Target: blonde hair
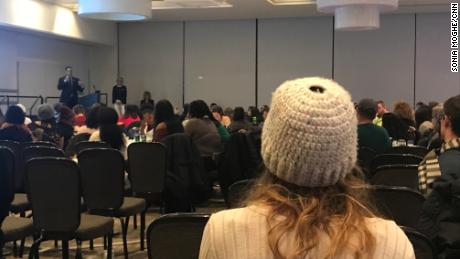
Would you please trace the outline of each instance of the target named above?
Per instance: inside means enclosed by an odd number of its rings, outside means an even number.
[[[321,232],[327,234],[331,241],[329,250],[325,258],[333,258],[344,252],[351,252],[355,258],[371,257],[375,250],[376,241],[370,230],[365,223],[366,218],[376,217],[370,208],[367,196],[367,189],[360,170],[356,168],[342,180],[334,186],[313,188],[301,187],[284,182],[266,170],[262,177],[253,185],[248,197],[243,201],[244,205],[255,205],[269,207],[268,226],[268,241],[275,258],[291,259],[298,258],[304,258],[308,253],[319,245]],[[284,254],[280,251],[280,243],[287,233],[292,233],[294,238],[293,247]],[[345,241],[353,239],[359,241],[354,244]],[[277,220],[280,216],[284,216],[284,220]]]
[[[413,110],[410,105],[407,102],[401,101],[394,103],[394,113],[399,116],[403,118],[408,119],[413,121],[414,119],[414,114]]]

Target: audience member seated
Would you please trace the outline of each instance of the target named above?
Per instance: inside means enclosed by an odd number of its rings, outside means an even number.
[[[78,154],[76,154],[76,148],[77,144],[83,141],[88,141],[92,133],[93,133],[97,130],[99,126],[98,119],[99,114],[98,113],[101,106],[96,106],[94,107],[88,111],[86,119],[86,125],[82,125],[82,126],[77,128],[75,136],[72,137],[69,142],[65,150],[67,158],[68,157],[73,157]]]
[[[228,129],[229,133],[232,134],[239,132],[246,132],[250,129],[251,125],[251,123],[246,120],[246,118],[244,110],[242,107],[236,107],[234,110],[232,122],[229,126]]]
[[[22,104],[18,103],[16,106],[20,107],[23,110],[25,117],[25,119],[24,123],[27,127],[31,122],[32,124],[32,120],[27,116],[27,111],[26,107]]]
[[[421,124],[427,121],[431,122],[432,120],[432,108],[424,104],[423,104],[416,109],[415,114],[415,127],[418,131]]]
[[[197,100],[190,103],[190,110],[189,114],[190,118],[184,127],[185,133],[191,137],[194,143],[202,156],[207,157],[211,157],[215,152],[219,152],[221,148],[221,138],[219,134],[218,127],[221,126],[214,118],[211,113],[208,106],[203,100]]]
[[[418,132],[419,138],[417,142],[417,145],[420,146],[427,147],[430,140],[432,136],[434,131],[434,127],[432,122],[430,121],[426,121],[419,125]]]
[[[383,153],[387,149],[391,147],[391,142],[388,134],[384,128],[373,124],[373,120],[376,116],[377,110],[377,105],[375,101],[371,99],[362,99],[358,104],[356,110],[357,110],[358,126],[358,148],[366,147],[371,149],[377,153]]]
[[[190,104],[186,103],[183,106],[182,114],[180,115],[180,119],[183,125],[184,127],[186,123],[186,122],[189,118],[188,115],[189,117]]]
[[[127,141],[125,136],[120,128],[117,124],[118,119],[118,115],[116,111],[112,108],[104,107],[100,107],[98,113],[98,123],[99,127],[90,137],[89,141],[102,141],[107,143],[113,148],[119,150],[123,154],[126,159],[127,156],[127,151],[126,149],[127,145]]]
[[[152,135],[151,137],[153,138],[153,132],[155,124],[154,117],[154,110],[148,107],[146,107],[141,111],[142,115],[141,128],[141,132],[144,132],[144,134],[150,134]]]
[[[439,104],[432,108],[432,122],[434,130],[432,132],[427,141],[426,146],[429,150],[437,149],[441,149],[442,141],[440,137],[440,120],[443,113],[443,104]],[[426,145],[422,142],[418,144],[424,146]]]
[[[154,100],[151,99],[151,93],[148,91],[144,91],[143,95],[143,99],[140,102],[140,106],[142,111],[144,107],[148,106],[153,108],[155,105]]]
[[[1,126],[0,133],[0,140],[8,140],[20,142],[32,142],[32,137],[31,132],[24,123],[25,119],[24,112],[20,107],[14,105],[9,107],[6,113],[5,120],[4,124]]]
[[[250,106],[248,110],[248,117],[253,125],[258,125],[263,121],[262,116],[262,115],[257,108],[258,107],[252,106]]]
[[[421,186],[422,191],[432,190],[426,199],[419,222],[419,230],[432,240],[438,253],[438,258],[459,258],[460,254],[460,223],[458,215],[460,215],[460,206],[457,199],[460,195],[460,125],[460,94],[447,100],[444,105],[444,114],[441,119],[441,136],[444,142],[437,158],[422,161],[421,168],[425,169],[419,173]]]
[[[163,140],[167,136],[176,133],[183,133],[184,129],[182,125],[178,116],[174,114],[174,110],[172,104],[167,100],[160,100],[156,104],[154,112],[154,122],[155,128],[153,138],[154,142],[159,142]]]
[[[377,114],[373,121],[374,124],[378,126],[382,126],[383,121],[382,120],[384,114],[387,113],[388,113],[388,111],[384,102],[385,101],[380,100],[378,101],[377,102]]]
[[[74,134],[74,114],[72,110],[66,106],[62,106],[60,110],[58,120],[57,126],[59,134],[63,137],[63,149],[65,149],[66,148],[69,141],[73,136]]]
[[[55,110],[51,104],[43,104],[38,107],[37,112],[38,117],[39,121],[36,121],[28,126],[32,129],[33,135],[36,141],[46,141],[50,142],[55,143],[58,147],[63,148],[64,142],[64,138],[60,133],[57,127],[55,115]],[[62,106],[58,106],[59,110]]]
[[[307,78],[286,82],[275,91],[262,139],[262,156],[266,168],[264,174],[252,188],[243,208],[218,212],[211,216],[204,231],[199,259],[228,258],[392,258],[396,259],[415,258],[412,245],[402,230],[392,221],[379,218],[371,211],[362,179],[356,176],[359,172],[355,169],[357,150],[357,124],[355,111],[350,95],[340,86],[331,80],[319,78]],[[302,112],[289,113],[294,110]]]
[[[219,106],[217,105],[213,107],[211,111],[212,111],[213,117],[226,128],[231,124],[231,120],[229,116],[224,115],[223,109]]]
[[[2,126],[5,120],[5,117],[2,110],[0,108],[0,128]]]
[[[443,142],[442,146],[440,150],[434,150],[426,155],[419,167],[419,189],[422,194],[429,194],[433,188],[433,183],[435,179],[441,176],[450,180],[460,178],[460,108],[460,94],[447,100],[444,104],[444,111],[440,116],[440,135]]]
[[[141,120],[139,116],[139,110],[137,106],[135,105],[127,105],[123,116],[119,118],[118,123],[120,125],[122,125],[127,128],[131,123],[136,122],[140,122]]]
[[[74,119],[75,131],[76,133],[79,126],[80,127],[81,127],[86,124],[86,109],[84,106],[80,105],[75,105],[72,109],[75,115]]]
[[[225,114],[223,115],[229,117],[230,121],[230,124],[233,119],[233,108],[230,107],[226,107],[224,110],[223,114]]]

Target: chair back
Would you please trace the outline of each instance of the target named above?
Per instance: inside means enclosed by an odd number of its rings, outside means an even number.
[[[359,147],[358,152],[358,162],[361,167],[368,178],[369,176],[371,171],[370,168],[371,162],[375,157],[377,154],[378,153],[374,150],[368,147]]]
[[[228,189],[227,197],[226,202],[228,208],[237,208],[241,206],[241,201],[245,198],[247,191],[251,188],[255,181],[251,179],[246,179],[248,180],[242,180],[235,183],[231,185]]]
[[[105,211],[110,210],[116,210],[120,208],[123,202],[124,184],[124,159],[122,155],[118,150],[107,148],[90,148],[82,151],[78,154],[78,158],[81,176],[82,190],[84,201],[90,211],[96,211],[101,210]]]
[[[25,163],[29,160],[33,158],[44,157],[60,157],[64,158],[65,156],[64,152],[62,150],[55,147],[47,146],[28,146],[23,149],[23,158]]]
[[[132,190],[136,194],[162,194],[165,184],[165,180],[167,165],[167,151],[164,145],[160,143],[134,143],[128,146],[128,167]]]
[[[426,147],[418,146],[396,146],[398,147],[393,147],[387,150],[385,153],[390,154],[410,154],[418,156],[424,158],[429,151]]]
[[[13,150],[14,158],[14,178],[13,176],[14,182],[14,191],[17,192],[23,192],[25,191],[24,186],[24,170],[25,165],[23,160],[22,151],[22,147],[20,143],[18,142],[6,140],[0,140],[0,146],[8,147],[12,152]]]
[[[387,217],[394,220],[400,226],[415,227],[417,226],[425,199],[420,193],[411,189],[404,187],[373,186],[372,187],[371,191],[377,207],[382,214]]]
[[[22,143],[22,147],[25,148],[31,146],[38,146],[49,147],[53,147],[57,148],[57,145],[54,143],[46,141],[37,141],[35,142],[28,142]]]
[[[101,141],[80,141],[76,146],[76,154],[78,154],[82,151],[86,149],[95,148],[111,148],[111,147],[108,143]]]
[[[79,227],[80,221],[80,189],[79,170],[77,164],[70,160],[63,158],[35,158],[28,161],[26,165],[27,181],[27,185],[29,192],[29,199],[32,204],[33,221],[35,228],[39,231],[43,231],[46,233],[59,233],[65,235],[70,239],[74,231]]]
[[[412,228],[402,226],[402,230],[403,230],[410,241],[414,249],[416,259],[433,259],[437,258],[436,250],[434,246],[430,240],[424,235],[422,233],[418,232]]]
[[[418,156],[410,154],[382,154],[375,156],[375,158],[371,161],[370,165],[370,169],[371,173],[375,171],[378,167],[388,165],[395,165],[399,164],[406,165],[419,165],[420,163],[423,159],[423,157]]]
[[[167,214],[153,221],[149,226],[147,232],[148,254],[148,259],[195,259],[199,257],[199,253],[203,232],[206,224],[210,216],[209,214],[184,213],[180,214]]]
[[[15,161],[14,152],[9,148],[4,146],[0,146],[0,184],[1,184],[0,188],[7,188],[3,193],[8,195],[7,199],[10,203],[13,199],[14,195],[14,179]],[[10,205],[8,204],[0,204],[0,206]],[[1,220],[4,215],[0,215],[0,222]],[[4,211],[3,209],[2,207],[2,211]]]
[[[381,166],[377,168],[374,174],[371,179],[371,184],[375,185],[394,186],[399,186],[406,187],[410,188],[414,190],[418,190],[418,165],[388,165],[384,166]]]

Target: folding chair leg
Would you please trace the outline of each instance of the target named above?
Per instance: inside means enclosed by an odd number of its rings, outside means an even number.
[[[82,259],[82,241],[78,240],[76,241],[77,245],[76,258],[77,259]]]
[[[126,220],[123,220],[121,217],[120,220],[122,227],[122,236],[123,240],[124,254],[125,259],[128,259],[128,255],[127,238],[127,233],[129,222],[129,217],[127,217]]]
[[[145,248],[144,244],[145,230],[145,215],[146,211],[145,211],[141,213],[141,223],[140,234],[141,250],[144,250]]]
[[[134,229],[137,229],[137,215],[136,213],[133,217],[133,223]]]
[[[69,259],[69,244],[68,240],[62,240],[62,258],[65,259]]]
[[[103,240],[103,244],[104,250],[107,250],[107,236],[104,236]]]
[[[112,259],[112,239],[113,233],[110,233],[107,237],[107,259]]]
[[[13,241],[13,253],[14,257],[17,257],[18,255],[18,251],[17,242],[15,241]]]
[[[30,249],[29,254],[29,259],[34,259],[32,258],[39,259],[39,250],[40,244],[43,239],[43,236],[38,236],[34,235],[34,241]]]
[[[90,250],[94,250],[94,241],[91,239],[89,242],[90,246]]]

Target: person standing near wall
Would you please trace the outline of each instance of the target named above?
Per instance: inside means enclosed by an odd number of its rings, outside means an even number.
[[[113,86],[112,95],[112,101],[113,105],[119,116],[120,117],[124,114],[125,104],[126,106],[127,94],[127,88],[124,84],[124,80],[123,77],[119,77],[116,82],[116,86]]]

